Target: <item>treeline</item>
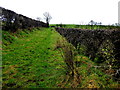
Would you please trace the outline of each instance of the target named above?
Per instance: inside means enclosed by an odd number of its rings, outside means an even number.
[[[6,9],[2,7],[0,7],[0,11],[1,9],[2,13],[0,13],[0,19],[2,22],[2,30],[10,31],[14,32],[19,29],[28,29],[36,27],[47,27],[46,23],[32,19],[28,17],[24,16],[20,14],[18,14],[13,11]]]

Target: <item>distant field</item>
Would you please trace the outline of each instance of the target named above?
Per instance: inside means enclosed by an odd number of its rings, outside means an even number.
[[[3,84],[2,82],[3,88],[117,88],[119,84],[113,80],[111,76],[102,71],[103,70],[94,67],[98,65],[95,62],[91,61],[89,57],[76,53],[78,52],[76,48],[74,46],[67,42],[67,40],[63,37],[57,32],[56,32],[54,28],[37,28],[30,31],[26,30],[20,31],[18,31],[14,33],[3,31],[3,36],[2,61],[3,65],[2,66],[3,76],[2,74]],[[68,27],[76,27],[73,25],[68,25]]]
[[[51,24],[50,26],[62,27],[67,28],[74,28],[87,29],[114,29],[119,28],[120,30],[120,26],[116,26],[104,25],[84,25],[70,24]]]

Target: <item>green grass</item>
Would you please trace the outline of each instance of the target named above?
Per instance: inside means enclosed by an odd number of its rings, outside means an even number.
[[[87,29],[93,29],[91,30],[95,29],[93,30],[100,29],[109,29],[107,30],[112,29],[120,28],[120,26],[116,26],[104,25],[84,25],[70,24],[52,24],[49,26],[55,26],[67,28],[74,28]]]
[[[19,31],[13,34],[13,33],[3,31],[3,35],[2,60],[3,74],[2,76],[3,82],[2,84],[4,88],[64,88],[69,88],[73,87],[82,88],[89,88],[110,87],[114,88],[118,86],[118,83],[113,81],[110,76],[107,75],[98,69],[93,68],[96,64],[93,62],[87,57],[82,55],[76,54],[74,57],[74,62],[76,62],[75,67],[78,72],[80,80],[79,84],[76,79],[79,79],[76,77],[72,77],[67,74],[67,67],[64,61],[64,53],[63,48],[68,47],[69,47],[70,44],[52,28],[41,28],[39,29],[33,29],[31,32],[26,30],[23,31]],[[72,52],[76,52],[75,48],[73,48]]]
[[[61,55],[57,50],[54,50],[55,46],[56,40],[58,37],[58,36],[55,32],[48,29],[43,29],[40,31],[36,30],[31,33],[30,33],[28,37],[20,38],[15,41],[11,44],[9,46],[3,47],[3,53],[2,51],[3,57],[2,56],[3,62],[3,87],[56,87],[55,84],[56,83],[60,81],[55,79],[59,79],[60,76],[62,72],[64,72],[63,67],[62,69],[61,65],[64,65]]]

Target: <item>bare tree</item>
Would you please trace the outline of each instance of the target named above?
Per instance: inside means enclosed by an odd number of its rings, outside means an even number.
[[[89,23],[92,25],[94,25],[94,21],[92,19]]]
[[[50,12],[46,12],[42,14],[46,17],[45,18],[47,25],[47,27],[49,27],[49,23],[52,18],[50,14],[48,13]]]

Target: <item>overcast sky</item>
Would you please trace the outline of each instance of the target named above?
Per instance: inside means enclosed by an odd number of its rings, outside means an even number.
[[[8,9],[12,10],[19,14],[21,14],[34,19],[37,17],[41,17],[43,21],[44,16],[43,15],[44,12],[49,12],[51,14],[52,18],[50,22],[52,24],[57,24],[61,23],[66,24],[86,24],[91,20],[93,20],[97,22],[102,22],[102,24],[110,24],[117,23],[118,21],[118,1],[120,1],[120,0],[0,0],[0,6],[5,8]]]

